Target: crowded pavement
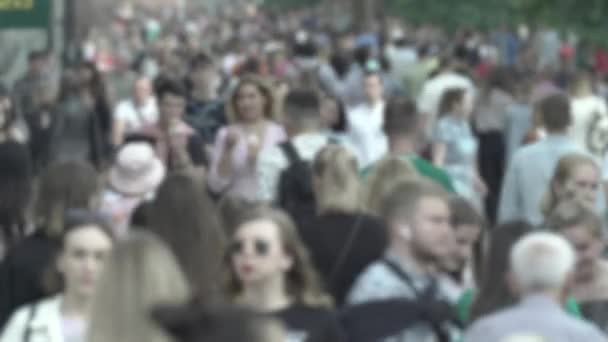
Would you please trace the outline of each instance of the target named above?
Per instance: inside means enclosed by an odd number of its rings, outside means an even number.
[[[416,24],[387,12],[365,28],[322,5],[280,10],[251,2],[209,2],[208,7],[182,2],[133,2],[117,5],[69,38],[69,53],[52,48],[32,49],[20,58],[27,69],[14,80],[0,75],[0,342],[585,342],[608,341],[608,263],[606,250],[608,174],[608,51],[551,27],[503,26],[484,31],[464,27],[452,32],[432,23]]]

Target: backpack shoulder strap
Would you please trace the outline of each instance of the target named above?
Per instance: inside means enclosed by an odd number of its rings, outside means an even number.
[[[355,222],[352,230],[348,237],[347,241],[339,255],[333,267],[329,277],[331,285],[333,284],[345,263],[351,251],[355,241],[361,229],[363,217],[363,214],[359,214]]]
[[[418,298],[422,297],[422,293],[414,286],[414,283],[410,276],[398,265],[393,261],[383,257],[382,261],[387,268],[394,274],[400,278],[404,283],[406,285],[411,289],[417,299]]]
[[[284,154],[287,158],[289,162],[289,164],[293,164],[301,161],[301,159],[294,145],[291,141],[287,141],[284,143],[280,144],[280,147]]]

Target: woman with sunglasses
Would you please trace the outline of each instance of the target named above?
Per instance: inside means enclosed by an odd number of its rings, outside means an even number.
[[[341,341],[341,332],[331,309],[331,298],[321,290],[318,277],[312,266],[308,253],[299,237],[294,224],[290,218],[282,212],[264,207],[251,209],[242,216],[239,224],[235,231],[226,261],[226,269],[230,269],[226,288],[229,299],[235,303],[275,317],[283,322],[287,329],[291,340],[303,341],[312,336],[326,336],[328,341]]]
[[[56,261],[57,280],[49,281],[49,287],[59,283],[63,284],[61,293],[57,296],[24,306],[13,315],[1,336],[0,341],[47,342],[64,342],[83,341],[86,334],[89,312],[98,279],[102,271],[106,257],[109,253],[113,244],[113,237],[106,220],[91,212],[84,210],[70,210],[66,216],[66,226],[60,242],[60,246]]]

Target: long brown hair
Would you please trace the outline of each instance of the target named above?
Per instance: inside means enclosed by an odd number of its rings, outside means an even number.
[[[244,86],[251,85],[255,86],[265,99],[264,116],[270,120],[276,121],[278,114],[275,107],[276,107],[275,95],[274,90],[270,83],[258,76],[252,75],[247,75],[242,77],[239,83],[233,92],[230,98],[227,114],[229,122],[233,123],[240,120],[238,110],[238,99],[240,91]]]
[[[313,266],[309,253],[299,235],[295,225],[291,218],[282,211],[266,207],[257,207],[242,214],[240,222],[243,224],[254,221],[262,220],[271,222],[279,228],[281,240],[285,252],[293,258],[293,265],[286,275],[286,281],[288,294],[294,298],[297,302],[311,306],[332,306],[332,300],[330,296],[322,290],[319,277]],[[243,288],[233,268],[231,255],[226,254],[224,268],[228,270],[227,283],[225,288],[227,293],[230,298],[234,298],[242,292]]]
[[[219,277],[219,273],[225,239],[220,223],[215,205],[209,197],[202,183],[187,173],[175,173],[169,175],[159,189],[156,198],[151,207],[149,228],[167,243],[176,256],[190,283],[194,294],[202,300],[208,299],[216,294],[219,284],[215,282]]]
[[[479,291],[471,307],[469,323],[473,322],[477,319],[497,311],[514,304],[516,300],[509,289],[507,285],[506,277],[510,268],[509,261],[509,256],[513,245],[521,238],[534,229],[527,222],[519,221],[504,224],[494,228],[490,233],[489,246],[484,254],[483,260],[483,267],[480,279]]]
[[[463,103],[466,93],[465,89],[461,88],[453,88],[445,91],[441,98],[439,109],[439,115],[444,116],[449,114],[453,114],[454,107],[456,104]]]

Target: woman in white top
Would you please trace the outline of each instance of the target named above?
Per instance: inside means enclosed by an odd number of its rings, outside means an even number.
[[[608,110],[605,100],[594,94],[592,86],[592,80],[589,72],[581,71],[576,77],[571,88],[571,103],[573,123],[570,132],[572,138],[586,151],[594,156],[599,162],[603,156],[604,147],[608,142],[605,138],[600,138],[604,135],[594,131],[605,129],[605,125],[599,124],[608,119]]]
[[[13,314],[1,336],[0,341],[47,342],[83,342],[86,333],[89,311],[96,286],[97,280],[103,268],[104,262],[113,245],[113,237],[105,220],[101,217],[85,210],[70,210],[66,216],[66,227],[62,238],[56,264],[60,280],[63,285],[63,290],[61,294],[20,308]]]

